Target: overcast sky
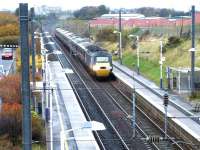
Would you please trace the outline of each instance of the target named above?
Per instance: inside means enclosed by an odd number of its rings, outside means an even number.
[[[130,8],[147,7],[166,8],[174,8],[175,10],[179,10],[188,11],[193,3],[194,5],[195,3],[197,11],[198,10],[200,10],[200,1],[198,0],[0,0],[0,7],[1,11],[3,9],[15,10],[20,2],[26,3],[30,3],[29,4],[30,7],[34,7],[43,5],[52,6],[56,6],[60,7],[64,10],[73,10],[78,9],[84,6],[97,6],[103,4],[111,8]]]

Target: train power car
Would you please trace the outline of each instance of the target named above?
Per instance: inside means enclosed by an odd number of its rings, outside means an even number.
[[[86,67],[93,76],[100,78],[105,78],[110,76],[112,72],[112,55],[105,50],[94,44],[85,39],[75,35],[74,34],[59,28],[57,28],[55,32],[55,36],[67,47],[68,47],[71,53],[72,54],[79,58],[81,62],[83,62]]]

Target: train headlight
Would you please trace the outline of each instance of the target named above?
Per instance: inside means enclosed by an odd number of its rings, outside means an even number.
[[[99,70],[99,66],[93,66],[93,70],[95,71]]]

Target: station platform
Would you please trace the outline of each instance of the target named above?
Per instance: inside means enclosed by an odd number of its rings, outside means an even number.
[[[46,104],[50,106],[50,130],[49,128],[50,134],[50,146],[52,150],[100,150],[97,143],[91,130],[80,129],[82,125],[86,120],[84,114],[80,107],[72,88],[66,76],[66,71],[62,67],[59,61],[48,61],[47,68],[49,68],[49,71],[47,71],[47,78],[50,82],[50,87],[54,87],[54,90],[49,90],[50,104]],[[72,70],[67,73],[73,73]],[[65,142],[63,147],[63,145],[61,141]],[[67,69],[70,70],[70,68]]]
[[[116,77],[127,85],[132,88],[135,88],[135,91],[141,95],[151,104],[157,109],[160,110],[164,115],[164,110],[163,99],[160,97],[164,95],[165,91],[160,89],[156,84],[140,75],[123,65],[122,65],[118,62],[113,62],[114,67],[113,68],[113,72]],[[192,105],[181,99],[181,97],[174,95],[169,95],[169,98],[170,102],[168,106],[168,117],[169,117],[179,126],[186,132],[193,137],[199,142],[200,142],[200,127],[199,120],[195,120],[191,118],[187,117],[188,116],[200,116],[199,114],[194,114],[192,111]],[[151,87],[151,90],[148,88],[147,87]]]

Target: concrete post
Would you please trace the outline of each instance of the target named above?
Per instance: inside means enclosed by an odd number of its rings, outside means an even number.
[[[193,95],[195,91],[194,83],[195,85],[195,76],[194,78],[195,74],[194,71],[195,73],[195,50],[194,50],[192,51],[191,52],[191,91]],[[192,48],[195,48],[195,7],[193,4],[192,9]]]
[[[28,4],[26,3],[21,3],[19,4],[20,20],[20,38],[21,56],[22,75],[22,92],[21,90],[22,98],[23,110],[22,129],[22,138],[23,150],[31,150],[32,148],[32,144],[31,125],[31,118],[30,99],[30,89],[29,70],[29,57],[28,30]]]

